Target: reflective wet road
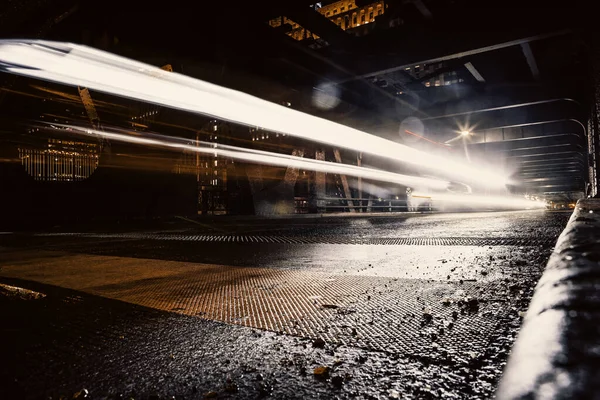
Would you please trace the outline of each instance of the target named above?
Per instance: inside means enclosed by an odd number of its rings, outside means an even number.
[[[184,221],[141,227],[57,228],[51,231],[0,235],[0,284],[0,301],[2,342],[14,344],[2,348],[1,390],[25,398],[70,396],[85,388],[92,398],[172,398],[232,397],[237,398],[349,398],[359,395],[368,398],[487,398],[493,391],[521,319],[554,241],[566,223],[569,213],[528,212],[409,215],[403,216],[273,220],[225,219],[196,223]],[[8,286],[28,289],[46,296],[33,296]]]

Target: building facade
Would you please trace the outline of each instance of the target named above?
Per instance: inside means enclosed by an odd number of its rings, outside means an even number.
[[[88,143],[78,141],[49,138],[44,148],[27,147],[23,146],[18,148],[19,156],[21,163],[29,175],[34,179],[38,181],[55,181],[66,182],[81,181],[86,179],[97,169],[100,150],[100,144]]]
[[[433,87],[446,86],[458,83],[463,82],[463,79],[459,77],[456,71],[448,71],[437,74],[436,71],[443,69],[445,66],[443,62],[436,62],[438,63],[420,64],[404,68],[405,70],[412,78],[422,81],[425,87]]]
[[[348,31],[356,35],[360,35],[365,34],[368,30],[362,29],[367,25],[375,22],[375,18],[384,14],[386,7],[384,0],[377,1],[361,7],[357,6],[355,0],[342,0],[323,6],[315,5],[315,10],[329,19],[345,31]],[[289,18],[282,16],[273,19],[269,21],[269,25],[274,28],[285,27],[287,24],[287,29],[286,34],[294,39],[299,41],[307,39],[319,39],[318,35],[309,31]]]

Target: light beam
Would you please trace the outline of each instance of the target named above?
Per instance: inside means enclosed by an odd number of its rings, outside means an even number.
[[[69,133],[105,138],[112,140],[150,146],[178,149],[196,153],[210,154],[247,162],[284,167],[292,167],[300,169],[359,177],[372,180],[400,184],[408,186],[423,186],[431,189],[444,190],[449,186],[449,182],[435,179],[411,176],[368,168],[303,158],[294,156],[232,146],[220,145],[213,143],[189,140],[150,133],[137,133],[134,135],[113,131],[91,129],[84,127],[55,123],[51,125],[64,129],[68,129]]]
[[[410,163],[458,180],[478,183],[487,187],[503,187],[507,182],[507,178],[499,173],[444,157],[434,155],[339,124],[303,113],[236,91],[205,82],[112,54],[84,46],[67,43],[32,40],[1,40],[0,45],[0,68],[11,73],[76,86],[86,87],[91,89],[210,116],[250,126],[260,126],[267,130],[291,135],[318,142],[371,154],[402,162]]]
[[[463,205],[467,207],[472,206],[481,206],[498,208],[503,209],[542,209],[546,207],[546,203],[539,200],[530,200],[522,197],[512,196],[492,196],[467,194],[433,193],[413,192],[411,196],[419,198],[430,198],[435,204],[439,203],[446,204],[446,203]]]

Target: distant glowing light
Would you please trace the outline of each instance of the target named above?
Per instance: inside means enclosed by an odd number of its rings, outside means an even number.
[[[464,130],[462,132],[461,130],[461,135],[464,136],[468,136],[472,133],[470,131]]]
[[[434,202],[459,204],[466,206],[483,206],[504,209],[540,209],[546,207],[546,202],[539,200],[530,200],[522,197],[512,196],[495,196],[464,194],[438,193],[431,193],[413,192],[411,197],[416,197],[431,198]]]
[[[109,53],[83,46],[67,43],[31,40],[1,40],[0,45],[0,59],[3,70],[12,73],[74,86],[78,86],[187,111],[208,115],[249,126],[260,126],[267,130],[287,134],[337,147],[342,147],[422,167],[459,180],[479,183],[488,187],[503,187],[507,182],[507,177],[497,172],[452,159],[431,154],[339,124],[263,100],[247,94],[222,87]]]

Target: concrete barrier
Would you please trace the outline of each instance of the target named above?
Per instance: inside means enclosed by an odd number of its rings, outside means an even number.
[[[518,337],[514,345],[496,395],[496,399],[600,399],[600,200],[588,199],[579,201],[574,212],[559,239],[545,271],[537,286]]]

